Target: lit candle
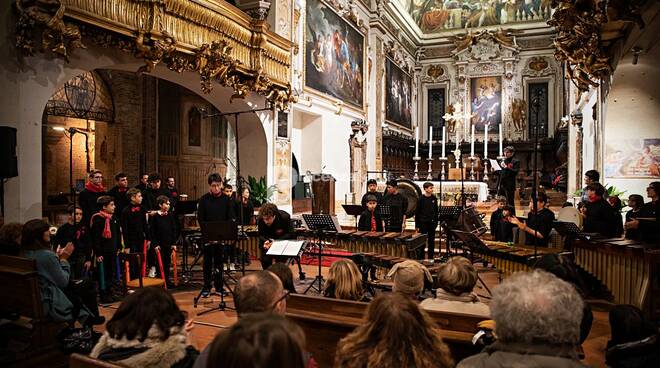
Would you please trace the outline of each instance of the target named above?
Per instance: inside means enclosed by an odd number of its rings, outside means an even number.
[[[474,157],[474,145],[475,135],[474,137],[475,132],[475,128],[474,124],[471,124],[471,157]]]
[[[415,132],[415,157],[419,157],[419,127],[416,127]]]
[[[486,159],[488,155],[488,134],[489,124],[487,124],[485,125],[484,144],[484,159]]]
[[[429,148],[429,159],[433,158],[432,157],[432,145],[433,139],[432,141],[433,135],[433,128],[432,125],[429,129],[429,138],[428,142]]]
[[[459,146],[459,133],[457,128],[455,128],[456,134],[455,142],[456,144],[456,150],[458,150]]]
[[[500,122],[499,127],[499,155],[500,157],[503,156],[503,149],[502,145],[503,140],[502,129],[502,125]]]
[[[442,137],[442,157],[445,158],[445,140],[446,128],[447,127],[443,126]]]

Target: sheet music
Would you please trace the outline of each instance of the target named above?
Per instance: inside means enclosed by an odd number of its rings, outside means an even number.
[[[495,171],[499,171],[501,170],[501,166],[500,166],[499,162],[494,159],[489,159],[490,165],[494,172]]]
[[[268,255],[283,256],[295,257],[298,256],[299,252],[305,241],[303,240],[296,241],[294,240],[275,240],[270,247],[267,252]]]

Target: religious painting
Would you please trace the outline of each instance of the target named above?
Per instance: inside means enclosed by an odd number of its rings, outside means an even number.
[[[660,178],[660,138],[653,139],[636,139],[614,140],[608,141],[606,145],[605,166],[605,176],[609,178]]]
[[[198,108],[193,106],[189,109],[188,116],[188,146],[195,147],[201,146],[201,113]]]
[[[346,103],[363,109],[364,89],[363,64],[364,36],[320,0],[307,0],[306,9],[305,42],[305,86],[338,99]]]
[[[387,58],[386,63],[386,120],[406,128],[412,129],[411,118],[412,82],[411,77],[395,64],[394,62]]]
[[[470,105],[471,123],[475,125],[475,133],[483,133],[487,124],[489,127],[489,131],[495,131],[502,120],[501,106],[502,94],[501,76],[491,76],[489,77],[479,77],[470,79]]]
[[[424,33],[440,32],[445,30],[471,28],[515,23],[539,21],[547,21],[550,16],[550,1],[546,0],[398,0],[403,6],[407,8],[410,15]]]

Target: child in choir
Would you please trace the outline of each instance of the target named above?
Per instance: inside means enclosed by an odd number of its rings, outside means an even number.
[[[377,204],[377,197],[372,195],[368,195],[366,199],[366,208],[361,215],[359,219],[358,228],[359,231],[383,232],[383,222],[379,214],[376,210]]]
[[[118,300],[113,297],[114,280],[116,273],[116,261],[117,251],[120,247],[120,237],[121,231],[119,223],[114,216],[115,206],[113,198],[107,195],[99,197],[97,203],[102,209],[91,217],[90,235],[92,247],[97,263],[97,268],[100,287],[99,288],[102,303],[110,303]],[[100,272],[101,264],[103,265],[103,273]]]
[[[177,248],[175,244],[179,237],[179,228],[175,215],[170,212],[170,199],[166,196],[162,195],[157,198],[157,203],[159,207],[159,211],[149,219],[149,227],[151,235],[151,245],[154,250],[160,250],[164,273],[168,288],[173,288],[170,278],[171,252]],[[160,277],[160,269],[158,273]]]
[[[377,191],[377,181],[374,179],[370,179],[367,181],[367,185],[368,191],[363,196],[361,202],[363,208],[366,208],[367,202],[367,197],[371,195],[375,197],[378,204],[380,204],[380,203],[382,199],[382,194],[378,192]]]
[[[149,238],[147,236],[148,233],[147,212],[142,205],[143,196],[140,190],[136,188],[130,188],[127,193],[130,203],[123,211],[120,216],[120,220],[121,224],[125,248],[130,250],[131,253],[143,253],[144,241]]]
[[[78,206],[70,206],[68,209],[69,214],[67,222],[58,228],[55,238],[55,245],[64,248],[71,242],[74,247],[74,251],[68,259],[71,269],[73,279],[82,279],[84,274],[90,271],[92,255],[91,248],[89,244],[88,233],[88,227],[82,222],[82,209]]]
[[[417,231],[427,235],[428,259],[433,261],[434,257],[435,239],[435,234],[438,223],[438,203],[437,198],[434,193],[434,185],[430,182],[425,182],[423,185],[423,194],[419,200],[416,208],[415,219]],[[418,258],[423,259],[423,247],[421,254],[418,254]]]

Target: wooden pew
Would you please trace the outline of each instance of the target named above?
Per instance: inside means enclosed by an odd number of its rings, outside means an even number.
[[[334,361],[336,346],[339,340],[351,332],[358,326],[364,323],[363,319],[368,303],[294,294],[287,300],[287,318],[297,323],[305,331],[307,342],[307,348],[317,361],[320,367],[332,367]],[[433,311],[426,311],[442,330],[442,337],[451,350],[453,358],[457,362],[466,357],[478,353],[479,349],[473,346],[471,340],[474,334],[478,331],[477,325],[483,318],[464,314]]]
[[[66,365],[66,356],[59,351],[56,336],[59,331],[65,327],[65,323],[52,321],[45,316],[41,301],[35,260],[25,258],[0,255],[0,295],[2,299],[0,306],[0,315],[11,318],[15,320],[0,327],[1,335],[8,335],[10,341],[9,346],[22,346],[22,348],[0,357],[0,366],[22,367],[27,366],[45,366],[54,367]]]
[[[119,368],[124,366],[118,365],[108,362],[92,358],[88,356],[75,353],[70,356],[69,363],[69,368]]]

